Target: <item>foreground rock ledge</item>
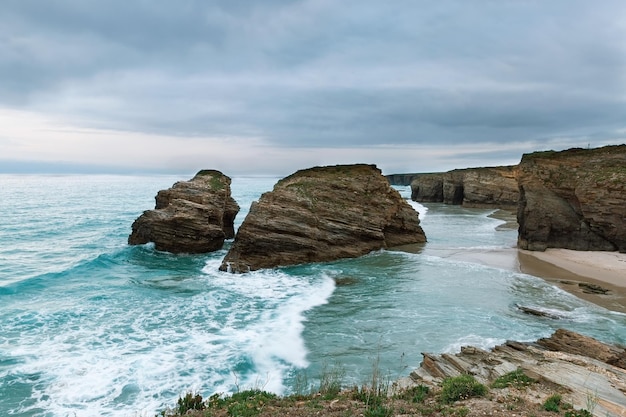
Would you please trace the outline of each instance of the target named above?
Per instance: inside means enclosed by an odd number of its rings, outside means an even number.
[[[436,386],[445,378],[458,376],[462,374],[471,374],[482,384],[489,384],[499,377],[520,368],[529,376],[550,387],[548,390],[529,387],[527,394],[533,402],[542,402],[550,395],[559,392],[578,409],[587,409],[589,400],[595,402],[594,415],[626,416],[626,353],[624,349],[602,343],[592,338],[567,330],[559,329],[549,338],[541,339],[534,343],[507,342],[488,351],[473,347],[463,347],[460,353],[435,355],[423,353],[423,361],[418,369],[412,372],[410,376],[397,382],[398,387],[408,387],[421,384]]]
[[[221,249],[225,239],[234,237],[234,219],[239,210],[239,206],[231,196],[231,179],[217,170],[202,170],[189,181],[176,182],[170,189],[158,191],[155,209],[146,211],[132,224],[132,232],[128,240],[129,245],[135,245],[154,242],[156,249],[176,253],[205,253]]]
[[[418,213],[390,185],[379,169],[372,165],[358,164],[318,167],[299,171],[279,181],[271,192],[263,194],[259,201],[252,204],[250,211],[237,233],[234,243],[221,265],[220,270],[241,273],[260,269],[357,257],[379,249],[427,241],[421,226]]]

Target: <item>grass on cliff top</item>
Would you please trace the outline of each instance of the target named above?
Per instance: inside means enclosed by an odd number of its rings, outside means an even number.
[[[211,176],[210,185],[211,190],[215,191],[219,191],[225,188],[229,178],[219,171],[215,170],[201,170],[196,174],[194,178]]]
[[[528,401],[522,393],[531,385],[540,383],[523,375],[521,369],[501,377],[492,384],[491,389],[479,383],[472,376],[467,374],[445,379],[438,387],[419,385],[400,390],[375,371],[370,383],[344,390],[341,385],[344,373],[334,368],[327,371],[321,378],[317,389],[313,389],[305,378],[298,378],[294,394],[284,397],[280,397],[257,388],[241,391],[229,396],[215,394],[207,399],[198,394],[189,393],[179,399],[176,408],[162,411],[156,417],[258,417],[281,416],[306,417],[318,416],[349,417],[387,417],[399,415],[442,417],[468,417],[488,415],[503,417],[513,415],[543,417],[560,415],[546,409],[546,405]],[[569,417],[588,417],[588,410],[574,410],[569,408],[565,415]],[[550,392],[553,398],[556,393]]]
[[[543,151],[538,151],[522,155],[522,160],[526,159],[553,158],[565,158],[582,155],[583,156],[592,156],[602,154],[607,154],[626,153],[626,144],[620,145],[612,145],[595,148],[571,148],[566,150],[560,151],[549,150]]]
[[[285,416],[303,417],[316,416],[338,416],[389,417],[396,414],[423,415],[467,416],[469,411],[466,406],[453,404],[457,400],[484,395],[487,391],[486,386],[477,383],[470,375],[457,378],[451,378],[446,381],[440,394],[436,394],[427,386],[419,385],[390,396],[389,387],[383,384],[373,387],[365,385],[346,390],[341,389],[334,375],[320,382],[319,390],[306,394],[295,394],[285,397],[280,397],[259,389],[246,390],[227,396],[216,394],[205,400],[199,394],[189,393],[179,399],[175,409],[162,411],[155,417],[180,417],[184,416],[201,417],[226,417]],[[472,381],[468,386],[467,380]]]
[[[380,175],[380,170],[375,165],[361,164],[347,164],[349,165],[318,166],[306,169],[300,170],[282,179],[278,182],[279,184],[283,182],[288,181],[302,177],[310,177],[317,178],[334,177],[339,175],[351,177],[361,174],[370,174],[377,171]]]

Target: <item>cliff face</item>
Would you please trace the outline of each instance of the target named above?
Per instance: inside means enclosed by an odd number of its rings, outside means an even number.
[[[200,171],[192,180],[178,182],[169,189],[159,191],[156,197],[156,205],[154,210],[145,211],[132,225],[132,232],[128,240],[129,244],[134,245],[154,242],[156,249],[176,253],[204,253],[221,249],[225,239],[234,237],[234,219],[240,208],[232,197],[230,187],[231,179],[217,170]]]
[[[393,189],[377,167],[363,164],[318,167],[300,171],[278,182],[271,192],[263,194],[259,201],[252,204],[250,211],[237,233],[234,243],[221,265],[221,270],[239,273],[257,269],[356,257],[378,249],[426,241],[417,212]]]
[[[459,204],[470,207],[486,207],[513,208],[517,207],[519,195],[517,180],[517,166],[502,166],[500,167],[472,168],[456,170],[440,173],[417,174],[411,183],[412,193],[412,200],[420,202],[442,202],[448,204]]]
[[[413,173],[406,173],[404,174],[390,174],[385,176],[391,185],[405,186],[409,186],[414,179],[421,174]]]
[[[560,152],[539,152],[523,155],[519,168],[520,202],[518,208],[519,235],[518,246],[523,249],[542,250],[551,247],[579,250],[601,250],[626,252],[626,145],[620,145],[587,150],[583,149],[572,149]]]

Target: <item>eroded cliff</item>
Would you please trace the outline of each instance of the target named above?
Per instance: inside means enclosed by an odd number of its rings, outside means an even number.
[[[517,166],[500,166],[496,167],[472,168],[454,170],[442,173],[434,173],[416,174],[411,183],[412,193],[412,200],[420,202],[442,202],[448,204],[455,204],[470,207],[494,207],[508,209],[512,209],[517,207],[519,195],[517,180]]]
[[[518,246],[523,249],[542,250],[553,247],[577,250],[597,250],[626,252],[626,144],[592,149],[572,149],[560,152],[548,151],[523,155],[519,168],[519,178],[520,200],[518,208],[519,237]]]
[[[134,245],[154,242],[156,249],[176,253],[205,253],[221,249],[225,239],[234,237],[234,219],[239,210],[239,206],[231,196],[231,179],[217,170],[202,170],[190,181],[177,182],[170,189],[158,191],[155,209],[146,211],[133,223],[128,243]]]
[[[259,201],[252,204],[250,211],[237,233],[234,243],[225,258],[220,269],[238,273],[265,268],[357,257],[378,249],[413,243],[425,242],[426,238],[420,224],[418,213],[390,185],[378,168],[372,165],[359,164],[318,167],[299,171],[279,181],[270,192],[263,194]]]

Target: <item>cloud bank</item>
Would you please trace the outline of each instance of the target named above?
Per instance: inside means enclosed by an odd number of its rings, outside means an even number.
[[[516,163],[523,152],[626,142],[626,24],[626,3],[616,0],[593,2],[575,0],[445,1],[308,0],[147,2],[138,0],[87,2],[79,0],[6,0],[0,8],[0,102],[0,160],[60,161],[149,170],[180,171],[215,168],[239,172],[285,173],[311,165],[350,162],[376,163],[385,171],[429,171],[479,165]]]

